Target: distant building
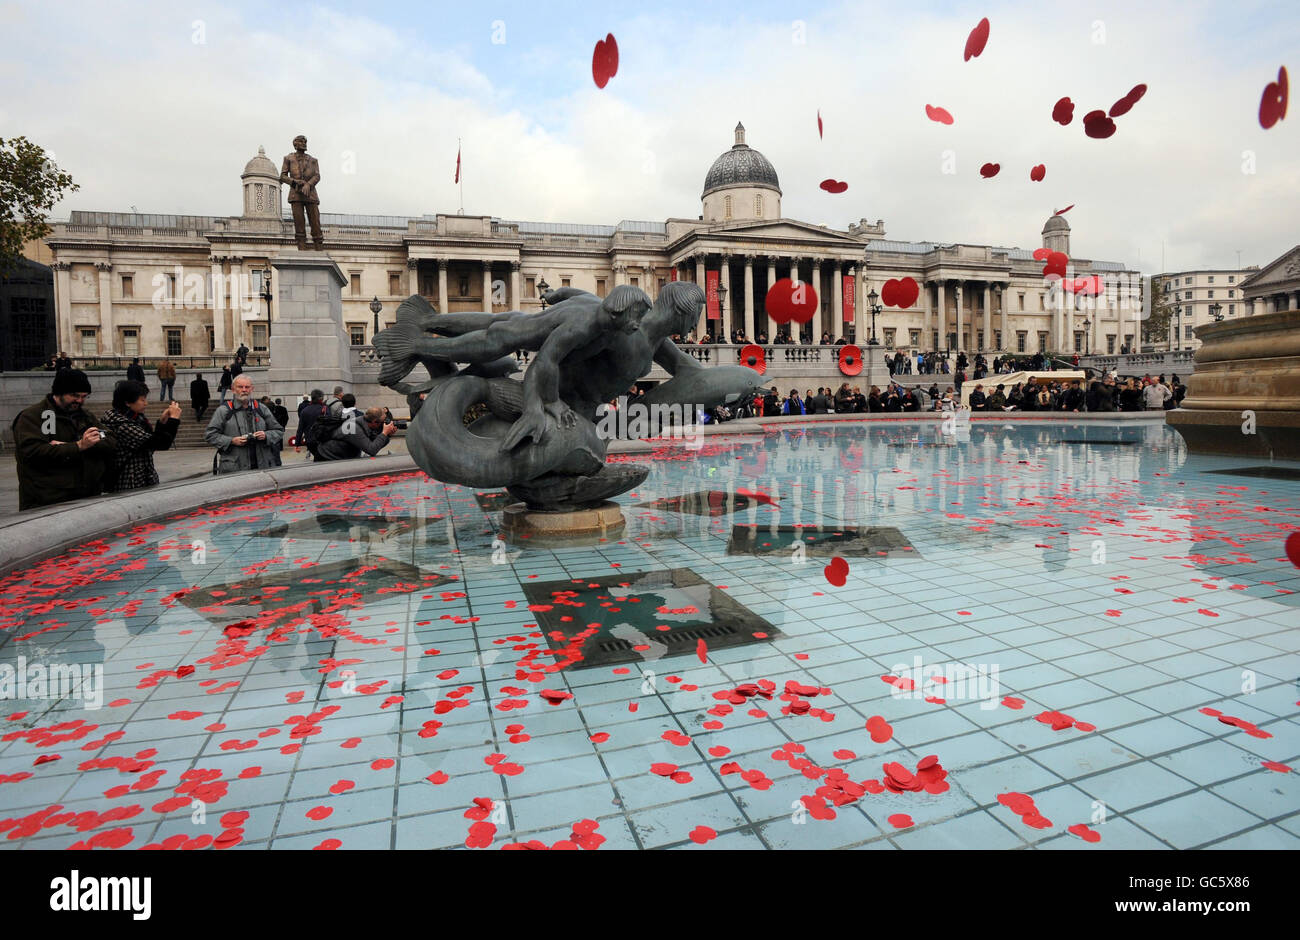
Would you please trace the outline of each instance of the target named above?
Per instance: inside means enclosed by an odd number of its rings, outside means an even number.
[[[839,230],[782,217],[780,179],[769,160],[746,143],[744,126],[736,125],[734,143],[707,170],[697,216],[601,225],[530,222],[442,213],[412,217],[322,214],[326,251],[348,277],[342,316],[352,344],[370,344],[375,328],[369,305],[374,297],[383,304],[379,327],[392,324],[398,303],[417,292],[443,311],[539,311],[541,285],[578,287],[603,295],[619,283],[639,286],[652,297],[670,280],[698,281],[710,299],[694,333],[729,341],[733,331],[772,341],[781,327],[766,314],[765,299],[770,284],[787,276],[815,286],[821,309],[813,321],[792,331],[807,344],[824,335],[864,343],[871,334],[868,295],[891,279],[914,278],[921,290],[907,309],[885,308],[876,320],[877,337],[890,349],[1037,352],[1109,351],[1133,342],[1138,322],[1136,297],[1125,309],[1120,284],[1139,280],[1124,264],[1071,258],[1071,276],[1102,275],[1112,283],[1098,303],[1050,287],[1032,249],[887,240],[883,222],[860,222]],[[261,149],[241,174],[241,215],[223,217],[75,211],[47,240],[54,253],[60,342],[75,356],[185,356],[229,353],[242,342],[258,353],[268,347],[268,308],[261,296],[269,276],[274,319],[278,286],[271,262],[295,249],[291,222],[285,219],[277,168]],[[1070,228],[1063,216],[1053,214],[1042,230],[1042,246],[1069,252]]]
[[[1300,309],[1300,245],[1299,244],[1242,281],[1241,288],[1247,302],[1253,304],[1253,312],[1257,314]]]
[[[0,371],[23,371],[41,367],[57,352],[53,274],[50,267],[24,257],[18,260],[14,269],[6,276],[0,276]]]
[[[1176,350],[1197,349],[1201,343],[1194,335],[1194,328],[1216,320],[1214,306],[1218,307],[1217,314],[1226,320],[1251,315],[1251,305],[1243,293],[1243,284],[1246,278],[1260,270],[1257,265],[1240,269],[1212,269],[1161,274],[1154,277],[1156,294],[1171,311],[1169,348]]]

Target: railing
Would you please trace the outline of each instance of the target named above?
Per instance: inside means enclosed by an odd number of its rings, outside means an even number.
[[[166,357],[178,369],[193,369],[202,368],[219,370],[233,363],[234,357],[233,353],[228,355],[215,355],[192,357],[180,356]],[[118,369],[125,370],[135,357],[117,356],[105,356],[83,357],[75,356],[71,358],[75,369],[101,371]],[[245,367],[261,367],[269,364],[269,354],[261,353],[249,353],[245,363]],[[139,364],[148,372],[156,369],[164,357],[143,357]]]
[[[1172,352],[1145,353],[1109,356],[1092,355],[1080,358],[1080,366],[1087,366],[1100,371],[1112,371],[1120,374],[1172,372],[1177,369],[1183,370],[1189,373],[1195,371],[1194,350],[1177,350]]]

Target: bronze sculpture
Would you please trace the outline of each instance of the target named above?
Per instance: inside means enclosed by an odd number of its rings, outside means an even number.
[[[317,160],[306,152],[307,138],[300,134],[293,141],[295,152],[285,156],[282,163],[281,183],[290,185],[289,201],[293,216],[297,246],[298,250],[306,250],[306,227],[304,214],[310,222],[315,250],[322,250],[323,244],[319,214],[319,199],[316,192],[316,185],[320,179],[319,165]]]
[[[645,404],[709,408],[759,387],[760,375],[743,365],[706,368],[676,348],[669,336],[688,331],[696,322],[705,299],[702,289],[690,282],[670,282],[653,303],[641,289],[622,284],[603,299],[573,287],[548,292],[545,312],[438,314],[424,298],[414,295],[399,305],[394,326],[377,334],[374,344],[384,361],[379,382],[408,396],[429,393],[412,422],[407,442],[416,464],[436,480],[473,486],[502,486],[533,510],[564,511],[589,508],[642,482],[649,470],[632,464],[605,465],[606,443],[596,428],[599,407],[620,395],[656,363],[673,377],[647,393]],[[512,352],[518,348],[536,352],[523,382],[507,377],[517,369]],[[466,428],[461,419],[468,409],[482,403],[489,412]],[[416,385],[403,381],[417,364],[424,364],[431,378]]]

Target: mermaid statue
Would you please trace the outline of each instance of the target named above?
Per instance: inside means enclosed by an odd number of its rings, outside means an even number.
[[[691,282],[669,282],[653,302],[641,289],[628,285],[616,286],[605,299],[574,287],[547,292],[541,313],[439,313],[422,296],[411,296],[398,307],[395,325],[375,335],[375,346],[382,360],[380,383],[407,396],[414,405],[425,394],[408,432],[408,445],[415,463],[435,480],[477,487],[502,487],[533,510],[564,511],[592,507],[639,484],[649,472],[643,465],[605,463],[607,442],[597,431],[598,407],[615,399],[658,364],[672,377],[649,391],[644,404],[710,408],[758,387],[759,375],[745,366],[703,366],[677,348],[669,337],[693,330],[705,298],[702,290]],[[535,353],[522,380],[515,378],[517,349]],[[405,381],[417,365],[424,365],[430,378],[424,382]],[[487,412],[466,426],[465,415],[478,404]]]

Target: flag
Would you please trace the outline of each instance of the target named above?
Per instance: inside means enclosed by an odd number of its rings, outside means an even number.
[[[459,144],[456,165],[455,175],[453,183],[459,184],[459,179],[461,163],[461,150]]]

